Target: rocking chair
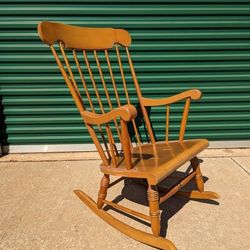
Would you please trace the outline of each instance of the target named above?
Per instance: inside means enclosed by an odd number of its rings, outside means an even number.
[[[189,90],[170,97],[159,99],[144,98],[139,86],[129,50],[131,38],[128,32],[122,29],[104,28],[86,28],[48,22],[41,22],[38,26],[38,30],[41,40],[50,46],[51,50],[83,120],[100,156],[102,161],[100,168],[104,175],[101,181],[97,202],[95,202],[83,192],[79,190],[74,191],[79,198],[96,214],[113,227],[130,237],[146,244],[162,249],[176,249],[175,245],[170,241],[160,236],[160,214],[159,205],[175,194],[194,199],[216,199],[220,196],[214,192],[204,191],[204,184],[197,155],[208,146],[208,140],[202,139],[183,140],[191,101],[200,99],[202,93],[197,89]],[[149,215],[144,214],[113,202],[106,200],[107,189],[125,178],[132,178],[144,180],[147,184],[148,189]],[[152,235],[132,227],[111,216],[108,212],[102,209],[104,205],[108,205],[125,213],[131,214],[151,223]],[[149,114],[149,107],[166,106],[166,136],[164,141],[156,141],[155,135]],[[180,125],[178,140],[169,140],[169,127],[170,105],[185,100],[183,113]],[[157,185],[184,164],[190,161],[193,171],[182,178],[164,194],[158,192]],[[141,114],[150,142],[144,143],[137,120],[138,109],[133,105],[135,92],[137,96]],[[181,189],[194,178],[198,190],[186,191]],[[121,177],[110,183],[110,176],[116,176]],[[132,86],[136,87],[131,98],[130,94]],[[133,137],[129,131],[128,125],[132,127]]]

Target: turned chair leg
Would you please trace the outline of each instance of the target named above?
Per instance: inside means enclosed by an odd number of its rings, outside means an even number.
[[[159,196],[158,191],[156,186],[154,186],[148,185],[148,195],[149,205],[151,224],[152,231],[154,236],[158,237],[160,233],[160,219],[159,200]]]
[[[191,164],[194,170],[196,170],[196,174],[195,178],[197,189],[198,187],[199,192],[204,192],[204,183],[202,173],[201,173],[199,161],[197,157],[195,157],[191,160]]]
[[[107,190],[110,182],[109,175],[104,174],[104,175],[101,180],[100,188],[98,194],[97,206],[100,210],[103,207],[104,203],[105,202],[103,202],[107,195]]]

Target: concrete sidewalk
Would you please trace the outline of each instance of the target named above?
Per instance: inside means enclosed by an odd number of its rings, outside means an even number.
[[[0,158],[0,190],[1,194],[0,203],[0,249],[93,249],[97,250],[108,249],[126,249],[135,250],[152,248],[135,241],[120,233],[105,223],[89,210],[73,193],[73,189],[81,189],[96,199],[101,174],[98,166],[100,162],[94,154],[74,153],[54,154],[11,155]],[[203,174],[206,178],[205,189],[217,192],[221,195],[221,199],[214,203],[191,201],[181,198],[173,197],[162,205],[162,233],[176,245],[178,249],[186,249],[193,250],[206,249],[245,250],[250,249],[250,197],[249,193],[250,187],[249,173],[250,169],[250,155],[249,150],[231,150],[223,152],[219,150],[205,151],[201,156],[203,161],[202,166]],[[148,210],[147,205],[146,190],[134,182],[125,181],[110,189],[109,199],[117,198],[123,204],[146,213]],[[125,222],[140,229],[150,232],[149,227],[109,209],[110,213],[120,218]]]

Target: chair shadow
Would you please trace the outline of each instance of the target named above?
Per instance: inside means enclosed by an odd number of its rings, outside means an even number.
[[[160,205],[161,215],[161,227],[160,236],[165,238],[167,234],[168,224],[169,219],[172,217],[185,206],[185,204],[192,200],[209,204],[216,205],[220,204],[216,201],[212,200],[204,200],[190,199],[174,195]],[[147,185],[146,180],[138,179],[132,179],[126,178],[124,181],[124,186],[122,190],[121,195],[118,196],[111,202],[118,203],[124,199],[146,206],[148,206],[147,191]],[[150,227],[150,223],[147,222],[132,215],[122,212],[107,205],[104,208],[105,212],[111,209],[130,218],[143,224]],[[160,183],[159,184],[160,187],[165,187],[166,184],[171,186],[175,184],[179,180],[167,178]],[[176,177],[179,179],[183,178],[187,173],[178,171],[175,171],[170,177]],[[194,182],[191,182],[185,186],[185,190],[193,190],[197,188]],[[207,177],[203,176],[204,183],[208,181]],[[160,197],[162,194],[159,190]]]

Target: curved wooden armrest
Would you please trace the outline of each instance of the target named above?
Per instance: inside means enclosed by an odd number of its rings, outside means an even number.
[[[190,98],[196,100],[201,98],[202,94],[200,90],[196,89],[192,89],[192,90],[185,91],[181,93],[170,97],[157,99],[146,98],[142,97],[141,101],[143,106],[158,106],[171,104],[187,98]]]
[[[137,112],[136,108],[132,105],[131,104],[127,104],[127,105],[122,106],[111,111],[107,113],[103,114],[98,114],[87,111],[80,112],[84,120],[87,124],[94,124],[99,125],[107,123],[119,117],[123,120],[125,121],[129,121],[133,119],[137,116]]]

